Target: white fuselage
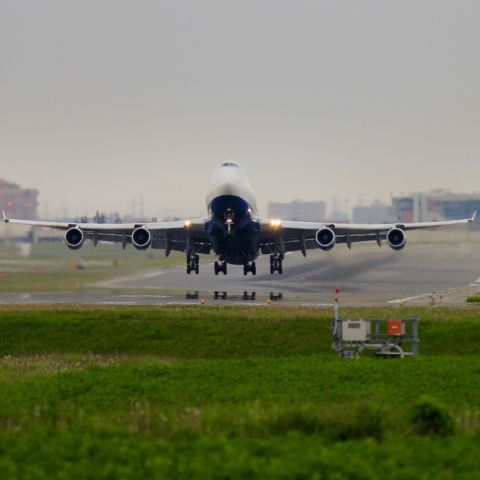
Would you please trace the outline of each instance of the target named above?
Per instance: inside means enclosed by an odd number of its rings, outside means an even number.
[[[238,163],[231,161],[225,161],[219,166],[215,170],[210,183],[206,199],[207,208],[210,214],[212,203],[216,198],[228,196],[238,197],[246,202],[251,210],[252,217],[258,216],[258,211],[253,189],[243,168]]]
[[[206,202],[210,219],[205,226],[214,252],[219,256],[220,260],[235,264],[246,264],[252,261],[259,255],[259,239],[260,225],[258,221],[258,212],[254,194],[245,172],[235,161],[224,161],[214,172],[207,195]]]

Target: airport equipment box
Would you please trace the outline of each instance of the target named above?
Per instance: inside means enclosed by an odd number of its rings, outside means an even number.
[[[404,336],[405,334],[405,324],[403,320],[394,320],[392,319],[387,321],[387,333],[388,335],[393,337],[398,336]]]
[[[382,318],[364,319],[343,319],[338,316],[338,311],[336,310],[332,325],[332,348],[343,358],[358,358],[365,349],[376,351],[374,356],[386,358],[404,357],[418,354],[419,337],[418,332],[418,317],[395,319]],[[409,349],[405,350],[405,345],[410,345]]]
[[[342,322],[341,327],[342,329],[341,336],[345,342],[360,342],[365,341],[369,338],[370,334],[370,322],[365,320],[359,319],[354,319],[350,320],[346,320]]]

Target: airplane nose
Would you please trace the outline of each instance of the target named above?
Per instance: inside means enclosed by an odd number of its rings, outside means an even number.
[[[231,195],[235,194],[238,187],[238,182],[232,181],[231,181],[223,184],[222,193],[224,195]]]
[[[235,219],[239,219],[243,217],[248,211],[248,204],[244,200],[237,196],[233,195],[222,195],[214,199],[211,205],[212,213],[213,211],[214,216],[223,221],[228,218]]]

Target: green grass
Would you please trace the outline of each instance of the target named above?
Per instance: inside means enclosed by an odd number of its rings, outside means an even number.
[[[16,245],[11,243],[0,244],[0,270],[3,274],[0,278],[0,293],[67,291],[73,291],[87,288],[93,283],[143,271],[173,267],[185,264],[184,255],[174,251],[167,259],[163,252],[151,250],[147,251],[139,251],[130,246],[123,250],[120,245],[110,245],[100,244],[95,248],[90,242],[77,251],[69,250],[62,242],[33,244],[31,254],[26,257],[22,256]]]
[[[480,294],[476,295],[468,296],[466,300],[468,304],[469,303],[480,303]]]
[[[0,478],[325,478],[330,479],[411,478],[480,478],[480,358],[478,344],[479,312],[473,307],[400,309],[380,308],[343,310],[344,316],[409,316],[416,312],[420,316],[421,356],[402,360],[378,360],[367,356],[355,361],[340,360],[330,349],[330,311],[325,309],[264,307],[127,307],[0,307]]]

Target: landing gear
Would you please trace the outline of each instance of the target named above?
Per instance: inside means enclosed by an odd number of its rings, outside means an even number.
[[[283,272],[283,258],[284,258],[283,254],[273,254],[275,255],[270,255],[270,273],[273,274],[276,270],[280,274],[284,273]]]
[[[218,275],[221,271],[225,276],[227,273],[227,264],[225,261],[219,262],[216,261],[214,264],[214,269],[215,275]]]
[[[256,266],[255,262],[251,262],[244,264],[244,275],[246,275],[250,272],[253,274],[251,275],[256,275]]]
[[[199,255],[195,254],[187,254],[186,260],[187,266],[186,270],[188,275],[189,274],[193,271],[197,274],[199,273]]]

